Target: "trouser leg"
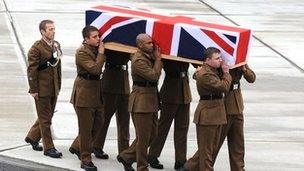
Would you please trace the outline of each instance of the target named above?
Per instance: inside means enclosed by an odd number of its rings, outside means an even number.
[[[162,108],[160,113],[160,117],[158,121],[158,132],[157,137],[153,140],[149,150],[149,156],[158,157],[159,157],[163,148],[168,134],[173,120],[175,115],[178,108],[178,105],[172,104],[168,104],[164,103],[162,106]]]
[[[231,171],[244,171],[245,164],[244,159],[245,152],[244,141],[244,136],[243,125],[244,121],[243,119],[243,115],[229,115],[229,120],[232,120],[232,123],[231,128],[228,133],[227,140],[228,138],[228,147],[229,153],[230,165]]]
[[[118,141],[118,151],[119,153],[128,148],[129,147],[130,135],[129,131],[130,119],[130,115],[128,111],[128,103],[129,95],[119,95],[119,99],[117,111],[116,116],[117,129]]]
[[[184,105],[179,105],[175,118],[174,125],[174,136],[175,156],[175,161],[184,162],[186,161],[187,147],[187,136],[189,125],[189,116],[190,104],[182,104]]]

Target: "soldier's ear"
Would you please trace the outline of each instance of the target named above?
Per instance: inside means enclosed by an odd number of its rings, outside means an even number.
[[[40,32],[41,34],[45,34],[45,30],[41,29]]]

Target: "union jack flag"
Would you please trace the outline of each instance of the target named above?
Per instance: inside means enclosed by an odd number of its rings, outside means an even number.
[[[242,28],[227,26],[198,21],[193,18],[182,16],[169,16],[154,14],[149,11],[116,6],[101,5],[93,8],[86,11],[86,25],[92,25],[98,28],[102,39],[105,42],[114,42],[136,47],[135,38],[140,33],[146,33],[150,35],[162,49],[162,54],[175,56],[197,60],[202,60],[204,50],[209,47],[216,47],[220,49],[223,57],[230,66],[240,64],[246,61],[251,35],[251,30]]]

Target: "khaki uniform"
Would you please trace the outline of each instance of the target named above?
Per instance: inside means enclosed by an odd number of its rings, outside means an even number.
[[[137,170],[141,171],[148,170],[147,154],[147,150],[150,145],[152,141],[156,136],[157,132],[157,114],[159,107],[159,103],[157,86],[157,82],[160,76],[162,67],[162,62],[158,60],[153,60],[155,58],[141,51],[137,51],[131,59],[131,64],[133,83],[132,91],[130,95],[128,109],[132,113],[132,117],[136,132],[136,138],[128,149],[124,150],[120,155],[126,162],[131,163],[137,161]]]
[[[103,149],[107,133],[108,128],[112,117],[115,112],[116,114],[116,118],[118,138],[118,152],[121,152],[129,147],[129,140],[130,138],[129,131],[130,115],[128,111],[128,102],[130,91],[129,81],[128,74],[128,68],[127,64],[130,59],[129,54],[116,51],[111,51],[107,50],[105,54],[107,56],[106,60],[105,69],[103,73],[102,84],[102,92],[104,107],[104,122],[101,131],[100,135],[97,139],[98,146]]]
[[[174,118],[174,135],[175,157],[175,161],[182,163],[186,162],[187,140],[187,136],[189,124],[189,113],[191,98],[191,90],[190,92],[188,73],[189,63],[177,62],[178,61],[163,60],[164,70],[166,74],[163,84],[160,91],[160,97],[162,104],[161,110],[160,117],[158,121],[158,134],[152,143],[149,150],[149,155],[155,157],[159,157],[165,143],[171,125]]]
[[[99,54],[96,47],[91,46],[83,43],[82,47],[79,48],[76,53],[76,61],[77,73],[78,75],[75,80],[70,101],[73,105],[75,110],[78,117],[79,134],[78,135],[71,146],[72,147],[77,150],[80,150],[82,163],[87,163],[91,161],[92,143],[93,141],[93,147],[98,147],[96,144],[96,138],[101,128],[103,120],[102,111],[103,109],[101,93],[101,82],[100,77],[105,58],[104,54]]]
[[[214,162],[213,156],[218,146],[219,140],[221,135],[221,131],[222,125],[227,124],[225,111],[224,100],[222,94],[229,91],[231,81],[231,77],[229,73],[220,74],[217,69],[215,69],[204,63],[202,67],[202,72],[198,73],[196,78],[197,82],[197,89],[201,99],[196,109],[194,116],[194,123],[196,124],[197,132],[198,150],[193,157],[188,160],[185,164],[185,168],[191,171],[212,171]]]
[[[243,72],[240,67],[229,70],[232,77],[232,83],[229,92],[225,96],[225,104],[227,116],[227,125],[222,126],[222,132],[219,146],[215,155],[214,158],[216,157],[226,137],[227,137],[229,154],[230,164],[231,171],[244,171],[244,165],[245,167],[244,158],[245,151],[244,144],[244,138],[243,123],[244,125],[243,110],[244,108],[243,99],[240,87],[240,81],[243,75],[247,82],[252,83],[255,81],[256,77],[254,72],[245,64],[246,70],[247,71]]]
[[[55,108],[57,99],[61,86],[61,64],[60,59],[58,64],[54,67],[48,66],[47,62],[52,60],[53,56],[53,53],[62,54],[60,44],[55,41],[51,46],[42,39],[33,44],[28,53],[28,67],[27,71],[29,84],[29,93],[38,93],[39,95],[38,101],[35,98],[36,109],[38,118],[27,134],[27,137],[36,142],[38,142],[42,137],[43,146],[45,151],[51,148],[54,148],[51,132],[51,123]]]

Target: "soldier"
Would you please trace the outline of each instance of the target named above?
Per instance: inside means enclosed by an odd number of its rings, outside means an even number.
[[[107,159],[109,158],[108,154],[104,153],[103,149],[105,140],[110,122],[113,115],[116,111],[116,117],[118,140],[118,152],[121,152],[129,147],[129,138],[130,140],[129,130],[130,116],[128,110],[128,100],[130,92],[129,80],[128,75],[128,67],[127,63],[130,59],[130,54],[111,50],[105,50],[106,57],[105,69],[103,73],[102,84],[102,93],[104,105],[104,113],[105,117],[103,125],[101,129],[100,137],[96,138],[101,148],[97,149],[94,149],[94,153],[97,158]]]
[[[60,158],[62,155],[62,153],[56,150],[53,143],[51,132],[51,123],[58,96],[61,86],[61,64],[60,57],[62,56],[62,52],[60,46],[58,42],[54,40],[55,32],[55,26],[53,21],[49,20],[42,20],[39,25],[39,30],[42,36],[41,40],[35,42],[30,49],[28,53],[28,67],[27,71],[29,84],[29,92],[35,100],[37,114],[38,118],[34,124],[29,131],[25,139],[26,142],[32,145],[33,150],[40,151],[44,150],[44,155],[49,156],[53,158]],[[41,137],[43,144],[43,149],[39,144]]]
[[[174,118],[174,135],[175,157],[175,164],[174,168],[178,169],[183,166],[186,161],[187,141],[187,136],[189,124],[189,114],[191,98],[191,93],[190,91],[188,73],[189,63],[185,63],[176,61],[167,60],[163,60],[164,70],[166,74],[163,84],[160,91],[160,98],[162,103],[160,118],[158,121],[158,132],[157,136],[153,141],[150,147],[149,152],[148,159],[149,163],[152,168],[163,169],[163,165],[157,159],[160,155],[166,140],[171,125]]]
[[[101,83],[101,79],[102,68],[104,64],[105,59],[104,50],[104,46],[102,42],[100,42],[99,36],[99,32],[97,28],[93,26],[86,26],[82,31],[84,41],[81,47],[77,50],[76,54],[76,58],[77,76],[75,80],[72,92],[71,101],[73,105],[77,115],[78,119],[79,133],[71,146],[70,151],[72,154],[76,154],[81,160],[81,168],[94,171],[98,169],[92,162],[91,156],[92,148],[99,148],[96,144],[96,138],[101,128],[103,119],[102,114],[102,110]]]
[[[195,112],[194,117],[194,123],[196,124],[197,136],[198,149],[194,156],[185,163],[184,168],[179,170],[202,171],[213,171],[213,156],[215,151],[218,146],[222,126],[227,123],[223,95],[223,93],[228,92],[230,87],[231,79],[228,66],[222,61],[220,51],[216,48],[210,47],[205,50],[204,55],[204,63],[202,67],[198,67],[197,72],[195,76],[197,82],[197,86],[198,92],[200,96],[200,100]],[[219,70],[221,67],[222,71],[220,73]]]
[[[149,35],[145,34],[139,34],[136,38],[136,44],[139,49],[134,55],[131,59],[131,64],[133,83],[132,91],[130,95],[128,109],[132,113],[132,117],[136,132],[136,138],[130,147],[122,152],[117,156],[117,160],[123,164],[126,171],[130,171],[134,170],[131,166],[133,162],[137,161],[137,170],[142,171],[148,170],[147,154],[147,150],[150,145],[152,141],[156,136],[157,132],[157,113],[159,108],[159,104],[157,84],[161,73],[162,66],[160,48],[154,45],[152,39]]]
[[[229,92],[225,96],[225,103],[227,118],[227,125],[222,126],[222,133],[219,146],[215,155],[214,156],[215,159],[217,155],[226,137],[227,137],[229,154],[230,166],[231,171],[244,171],[245,164],[244,161],[244,156],[245,152],[244,145],[244,133],[243,129],[244,125],[243,110],[244,108],[243,99],[240,87],[240,81],[243,75],[247,82],[252,83],[255,81],[256,77],[255,73],[249,68],[247,64],[242,66],[232,69],[228,72],[232,75],[232,83]]]

